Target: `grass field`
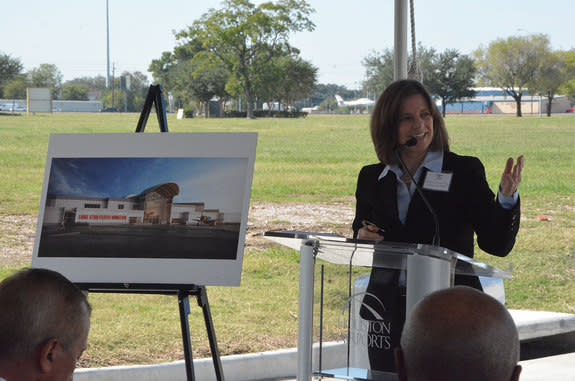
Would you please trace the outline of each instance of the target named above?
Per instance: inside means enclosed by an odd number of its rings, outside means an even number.
[[[568,115],[548,117],[449,116],[446,120],[452,150],[458,153],[478,156],[484,162],[491,187],[495,188],[507,157],[525,154],[526,162],[521,186],[522,220],[516,247],[506,260],[513,262],[514,279],[506,282],[507,305],[511,308],[546,310],[575,313],[575,117]],[[177,120],[169,114],[170,132],[231,131],[251,131],[259,134],[252,194],[252,201],[325,203],[342,202],[352,205],[357,174],[361,166],[376,161],[369,136],[367,116],[311,116],[305,119],[211,120],[197,119]],[[295,346],[297,341],[297,308],[298,260],[296,252],[278,247],[264,250],[252,249],[245,253],[241,287],[210,287],[208,291],[221,354],[251,352]],[[93,294],[89,296],[94,308],[89,347],[81,366],[98,366],[169,361],[183,358],[176,299],[169,296]],[[0,117],[0,215],[37,215],[49,135],[53,133],[134,132],[139,114],[62,114],[8,117]],[[329,268],[326,307],[336,316],[341,298],[343,269]],[[200,309],[192,305],[192,343],[196,357],[209,354]],[[338,334],[338,321],[336,317],[325,326],[331,338]],[[495,258],[477,251],[477,259],[497,266]],[[148,122],[147,132],[159,132],[153,115]],[[14,271],[0,263],[0,278]],[[0,242],[9,246],[3,230],[0,225]],[[539,214],[549,216],[548,221],[538,221]]]

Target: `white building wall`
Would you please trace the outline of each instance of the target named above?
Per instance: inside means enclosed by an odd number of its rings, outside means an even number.
[[[105,199],[87,199],[65,198],[53,198],[53,204],[49,202],[49,206],[59,208],[64,208],[68,210],[80,208],[85,208],[85,204],[90,204],[97,205],[101,208],[105,208],[107,203]]]
[[[241,221],[241,213],[231,213],[227,212],[222,214],[224,214],[223,222],[226,223],[240,223]]]
[[[137,203],[131,200],[111,199],[100,199],[62,198],[57,197],[48,200],[44,213],[44,223],[61,223],[61,222],[66,211],[75,211],[75,222],[79,223],[100,224],[126,224],[130,223],[130,218],[136,218],[138,224],[143,221],[144,210],[132,210]],[[88,204],[96,207],[85,208]],[[123,205],[123,209],[119,209],[119,205]]]
[[[56,224],[61,222],[64,215],[64,208],[46,207],[44,213],[44,223],[52,224]]]
[[[139,203],[130,199],[91,199],[56,197],[48,200],[44,213],[44,223],[61,223],[64,215],[66,211],[75,211],[75,223],[102,224],[129,224],[131,219],[137,221],[134,223],[143,223],[144,210],[134,210],[134,208],[139,206]],[[225,214],[216,209],[204,210],[204,203],[192,203],[190,204],[173,204],[171,210],[171,221],[184,219],[183,223],[191,225],[198,225],[202,216],[204,216],[219,223],[236,223],[241,221],[241,213],[235,213]],[[88,205],[93,207],[86,207]]]
[[[122,210],[132,210],[134,209],[134,207],[139,203],[129,200],[113,199],[109,199],[108,202],[107,208],[110,209],[117,210],[115,209]],[[120,208],[121,205],[124,208],[120,209]]]
[[[144,214],[144,211],[136,210],[115,210],[105,209],[83,208],[81,209],[77,209],[76,213],[75,222],[79,223],[100,224],[126,224],[130,223],[130,218],[136,218],[138,223],[142,223]]]

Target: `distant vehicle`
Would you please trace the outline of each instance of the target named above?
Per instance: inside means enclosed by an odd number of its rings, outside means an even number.
[[[342,97],[340,95],[336,94],[335,93],[335,97],[337,101],[337,105],[340,107],[355,107],[362,106],[367,107],[375,105],[375,101],[367,98],[361,98],[349,101],[344,101]]]
[[[109,108],[105,108],[100,111],[102,112],[117,112],[117,109],[112,107],[107,107]]]
[[[27,110],[26,106],[22,106],[18,104],[9,103],[5,103],[5,104],[0,105],[0,111],[19,112],[24,112]]]
[[[568,109],[564,112],[569,113],[575,113],[575,107],[573,108]]]

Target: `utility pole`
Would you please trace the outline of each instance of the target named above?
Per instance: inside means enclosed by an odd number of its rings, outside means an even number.
[[[112,80],[111,84],[112,94],[112,108],[115,108],[115,91],[114,87],[115,77],[115,63],[113,64],[112,73]]]

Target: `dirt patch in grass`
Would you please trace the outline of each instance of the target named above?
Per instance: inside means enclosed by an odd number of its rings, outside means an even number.
[[[280,203],[252,202],[249,214],[246,237],[246,248],[264,249],[274,243],[262,237],[263,232],[271,230],[292,230],[337,233],[347,236],[351,236],[351,224],[354,214],[352,203],[331,203],[327,204],[307,203]],[[31,260],[36,230],[37,216],[27,215],[5,215],[0,217],[0,265],[7,267],[19,267],[28,265]]]
[[[291,230],[338,233],[347,236],[351,235],[351,223],[355,212],[350,203],[332,203],[328,204],[304,203],[278,203],[252,202],[249,214],[246,237],[246,250],[261,250],[276,244],[262,237],[264,231],[275,230]],[[29,265],[32,257],[37,221],[37,216],[28,215],[8,216],[0,216],[0,266],[15,268]],[[285,337],[281,335],[276,337],[260,336],[253,340],[234,340],[230,343],[222,340],[218,343],[220,351],[224,355],[253,352],[255,350],[269,350],[296,346],[296,336]],[[88,350],[79,363],[79,367],[98,367],[141,363],[128,348],[124,353],[120,352],[110,359],[108,351]],[[159,363],[183,359],[183,351],[180,344],[177,340],[173,346],[169,346],[163,350],[145,354],[145,363]],[[207,342],[202,341],[194,346],[194,358],[200,358],[211,356]]]
[[[264,248],[274,243],[261,236],[265,231],[276,230],[288,230],[335,233],[351,237],[351,225],[354,215],[354,211],[350,203],[334,203],[328,204],[306,203],[268,203],[258,202],[252,204],[249,215],[246,238],[246,247]]]
[[[3,267],[20,267],[30,264],[32,255],[36,229],[37,220],[37,216],[25,215],[5,215],[0,217],[0,265]]]

